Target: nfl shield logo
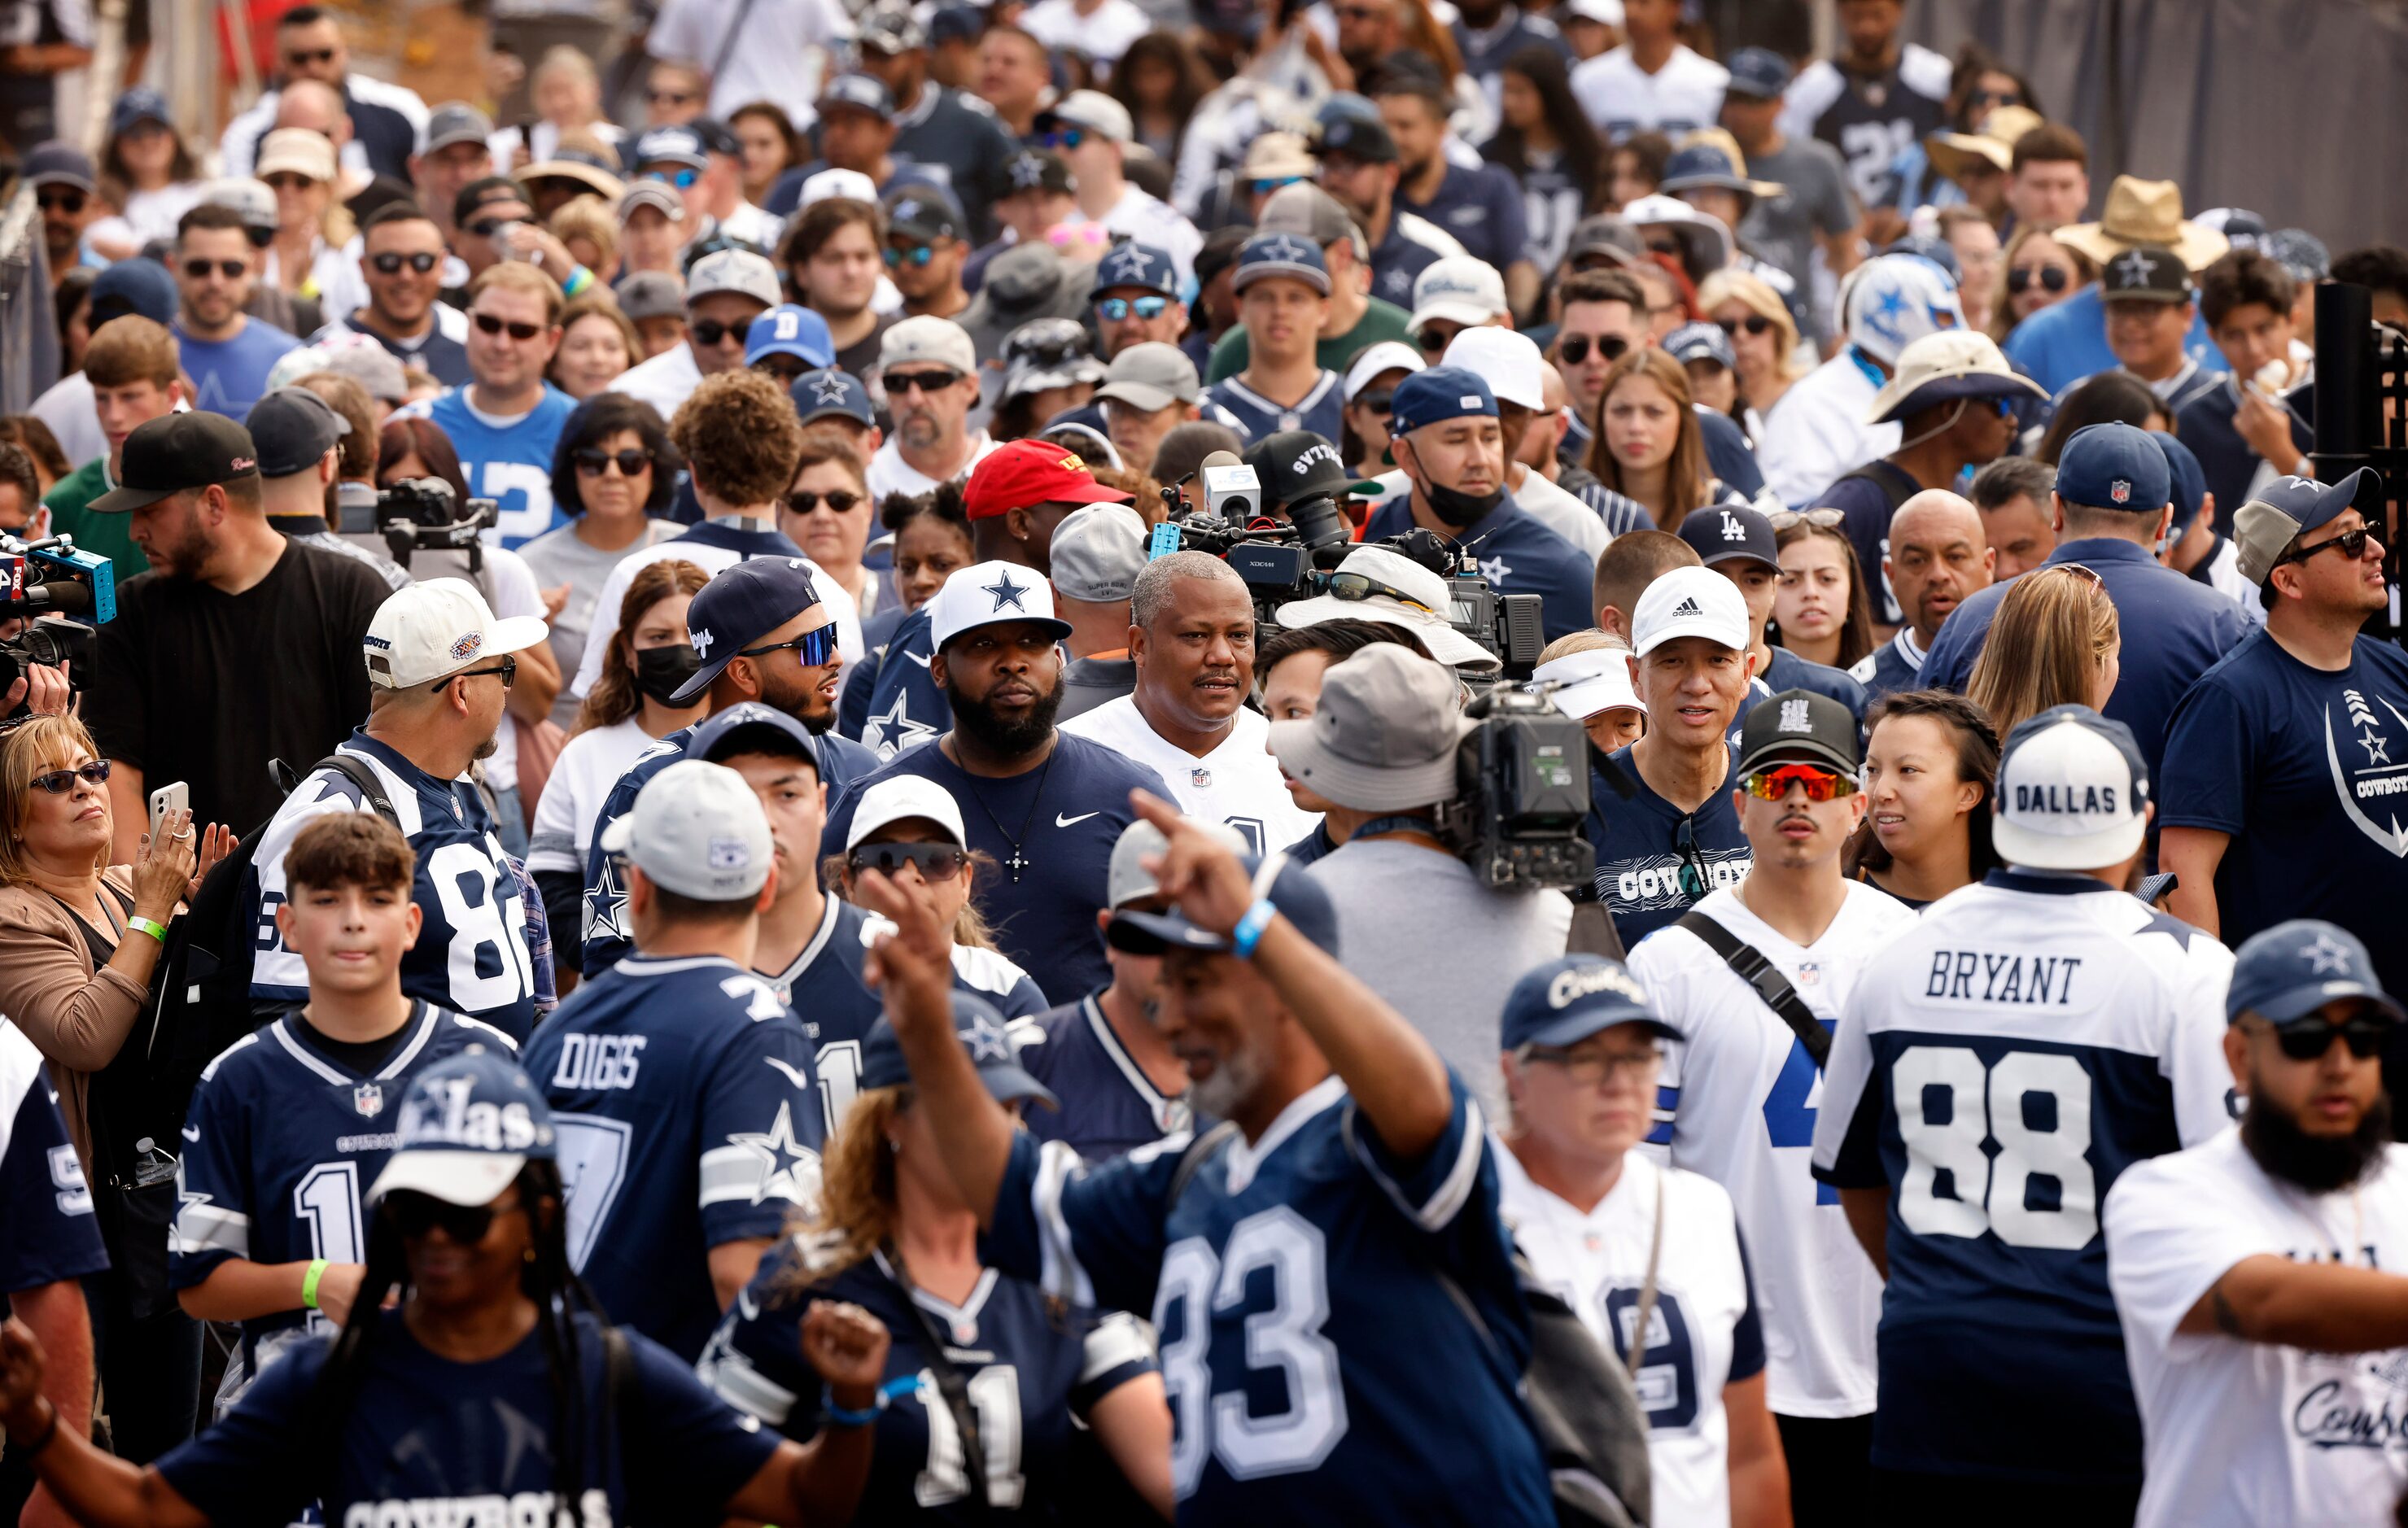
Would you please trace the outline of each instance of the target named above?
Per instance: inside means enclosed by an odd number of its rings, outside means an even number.
[[[357,1084],[353,1092],[354,1107],[357,1113],[366,1118],[373,1118],[381,1112],[384,1102],[381,1087],[372,1080]]]
[[[1191,786],[1200,789],[1210,788],[1212,784],[1212,776],[1210,768],[1200,767],[1190,767]]]
[[[2130,495],[2130,483],[2124,479],[2115,479],[2111,483],[2110,493],[2112,502],[2118,505],[2127,504]]]

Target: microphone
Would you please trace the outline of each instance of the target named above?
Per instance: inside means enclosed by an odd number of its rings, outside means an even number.
[[[46,612],[71,615],[89,614],[94,607],[94,595],[91,585],[64,578],[27,586],[22,603],[30,608]]]

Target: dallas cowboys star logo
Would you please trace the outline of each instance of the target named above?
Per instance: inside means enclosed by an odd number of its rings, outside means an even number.
[[[1392,270],[1383,274],[1381,278],[1383,288],[1393,294],[1401,294],[1410,293],[1412,278],[1410,274],[1400,270]]]
[[[909,694],[898,692],[890,711],[867,718],[861,740],[886,760],[932,738],[938,731],[934,726],[912,719],[908,713]]]
[[[2357,738],[2369,754],[2369,764],[2388,764],[2387,751],[2387,739],[2370,728]]]
[[[982,586],[982,591],[990,594],[995,601],[994,612],[1001,612],[1007,606],[1025,613],[1024,597],[1028,592],[1028,586],[1014,583],[1008,573],[998,575],[998,581],[994,585]]]
[[[2136,287],[2146,286],[2157,264],[2157,260],[2135,247],[2114,263],[2114,267],[2124,285]]]
[[[748,1149],[762,1160],[761,1178],[752,1192],[751,1202],[757,1205],[773,1196],[802,1204],[815,1203],[819,1193],[821,1168],[819,1157],[795,1136],[790,1102],[782,1102],[769,1131],[763,1133],[735,1133],[728,1135],[729,1144]]]
[[[1894,340],[1899,339],[1902,333],[1899,321],[1907,308],[1907,295],[1902,290],[1893,287],[1880,295],[1873,312],[1867,316],[1869,325],[1885,337]]]
[[[846,401],[847,392],[845,378],[834,371],[827,371],[813,382],[813,406],[839,405]]]
[[[1041,186],[1044,166],[1042,162],[1033,154],[1023,154],[1012,161],[1010,172],[1012,185],[1017,191]]]
[[[975,1018],[969,1027],[962,1032],[964,1042],[970,1051],[974,1064],[1010,1064],[1015,1057],[1007,1029],[983,1014]]]
[[[627,923],[625,890],[621,878],[621,859],[616,854],[605,854],[600,880],[586,896],[586,919],[590,936],[606,936],[623,940],[632,940],[632,932]]]
[[[2312,944],[2299,949],[2298,955],[2312,962],[2312,975],[2322,975],[2329,972],[2346,973],[2350,965],[2349,950],[2328,933],[2320,931]]]
[[[1511,568],[1500,555],[1491,558],[1480,559],[1477,564],[1484,578],[1494,586],[1501,588],[1502,583],[1511,574]]]
[[[1127,274],[1141,281],[1151,281],[1149,267],[1153,257],[1143,250],[1134,246],[1124,246],[1117,253],[1117,259],[1120,265],[1125,268]]]
[[[1256,258],[1260,260],[1289,262],[1304,262],[1310,259],[1312,249],[1291,236],[1280,234],[1259,242]]]

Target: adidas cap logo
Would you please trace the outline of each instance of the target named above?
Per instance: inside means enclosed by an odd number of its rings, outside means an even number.
[[[1701,616],[1703,613],[1694,598],[1684,598],[1672,613],[1675,618],[1694,616]]]

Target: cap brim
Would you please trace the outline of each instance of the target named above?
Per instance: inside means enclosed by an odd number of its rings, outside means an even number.
[[[1283,277],[1299,280],[1311,287],[1319,294],[1327,295],[1331,289],[1326,272],[1309,265],[1281,262],[1266,262],[1242,269],[1233,282],[1233,291],[1240,292],[1262,279]]]
[[[1609,1013],[1570,1013],[1526,1036],[1522,1043],[1555,1047],[1569,1046],[1610,1029],[1627,1026],[1641,1026],[1662,1038],[1678,1041],[1686,1037],[1678,1029],[1651,1015],[1636,1014],[1615,1017]]]
[[[1024,1101],[1039,1102],[1057,1110],[1061,1107],[1058,1097],[1016,1063],[982,1064],[977,1069],[981,1079],[989,1093],[997,1103],[1006,1104]]]
[[[1175,950],[1207,953],[1227,953],[1234,948],[1227,938],[1192,923],[1175,912],[1153,913],[1130,910],[1114,911],[1104,931],[1108,944],[1125,952],[1143,955],[1157,955]]]
[[[1760,198],[1782,194],[1787,188],[1777,183],[1755,181],[1735,176],[1705,175],[1663,181],[1657,190],[1668,194],[1692,189],[1715,189]]]
[[[1067,622],[1058,620],[1008,612],[999,619],[981,620],[964,625],[947,634],[935,644],[939,651],[963,635],[987,626],[998,624],[1029,624],[1042,629],[1056,640],[1065,640],[1072,635],[1073,628]],[[1122,499],[1114,502],[1128,502],[1125,494]]]
[[[1291,630],[1323,621],[1343,619],[1365,620],[1404,627],[1420,638],[1434,659],[1452,667],[1492,670],[1502,667],[1500,659],[1444,621],[1380,597],[1358,601],[1341,601],[1326,594],[1281,606],[1275,613],[1278,625]]]
[[[2328,1003],[2337,1001],[2366,1001],[2396,1021],[2408,1017],[2398,1003],[2379,989],[2357,980],[2308,981],[2285,990],[2271,997],[2253,1002],[2241,1011],[2254,1012],[2274,1023],[2286,1023],[2312,1013]]]
[[[625,183],[595,166],[573,161],[550,161],[531,164],[517,172],[513,178],[523,186],[541,179],[559,179],[572,180],[607,198],[614,199],[624,194]]]
[[[533,617],[498,617],[488,629],[486,641],[479,656],[488,657],[522,651],[546,640],[551,633],[548,623],[540,618]]]
[[[86,507],[90,511],[113,514],[125,513],[172,496],[179,490],[173,489],[150,490],[120,487],[90,502]]]
[[[1612,709],[1644,710],[1627,678],[1618,683],[1611,678],[1600,676],[1563,685],[1547,693],[1547,697],[1562,714],[1579,721]]]
[[[1417,330],[1426,322],[1435,319],[1474,327],[1484,325],[1498,316],[1498,311],[1484,308],[1468,301],[1455,299],[1440,299],[1413,311],[1408,319],[1408,331]]]
[[[2100,267],[2139,244],[2109,235],[2100,222],[2064,225],[2050,234],[2054,241],[2078,251]],[[2176,223],[2176,237],[2169,247],[2190,272],[2200,272],[2229,250],[2229,241],[2224,235],[2212,232],[2186,219]]]
[[[1992,819],[1992,842],[2002,861],[2011,865],[2053,870],[2096,870],[2122,864],[2139,851],[2145,835],[2145,816],[2089,834],[2077,835],[2041,834],[2000,816]]]
[[[1768,568],[1777,574],[1781,571],[1777,561],[1766,558],[1760,553],[1742,549],[1716,551],[1714,555],[1703,559],[1703,566],[1715,567],[1735,561],[1750,562]]]
[[[1767,766],[1788,763],[1801,763],[1824,765],[1854,778],[1858,774],[1860,764],[1828,744],[1809,736],[1778,736],[1754,753],[1744,756],[1738,764],[1737,774],[1743,776]]]
[[[1156,412],[1182,400],[1170,391],[1134,379],[1105,383],[1094,395],[1097,398],[1126,402],[1134,407],[1146,412]]]
[[[527,1159],[523,1154],[460,1150],[421,1150],[395,1151],[369,1189],[366,1199],[373,1206],[395,1191],[418,1192],[456,1206],[476,1207],[491,1204],[520,1174]]]
[[[1892,393],[1897,381],[1893,379],[1877,397],[1868,416],[1868,422],[1876,424],[1893,421],[1921,409],[1961,399],[2027,395],[2044,399],[2049,394],[2037,382],[2020,374],[1984,371],[1929,378],[1901,393]]]
[[[1455,798],[1458,791],[1456,752],[1452,746],[1433,761],[1405,765],[1369,765],[1332,752],[1312,718],[1270,722],[1267,746],[1284,772],[1311,787],[1314,793],[1340,806],[1357,810],[1404,810]]]
[[[704,694],[715,679],[732,661],[734,653],[729,656],[705,664],[671,695],[668,703],[677,706],[686,705]]]

